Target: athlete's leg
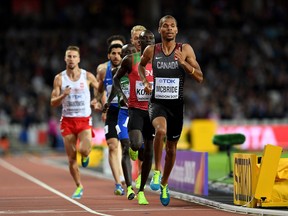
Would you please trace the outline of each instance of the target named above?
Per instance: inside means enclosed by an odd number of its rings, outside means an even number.
[[[168,184],[168,181],[169,177],[174,165],[176,157],[176,153],[178,140],[172,141],[167,140],[166,143],[166,151],[165,162],[164,169],[162,177],[161,184],[164,185]]]
[[[88,157],[91,151],[92,138],[92,134],[91,129],[86,129],[88,130],[84,130],[79,133],[78,137],[80,142],[79,144],[79,148],[78,150],[81,155],[85,157]]]
[[[130,130],[129,133],[130,142],[130,146],[133,151],[138,151],[142,145],[143,143],[142,133],[141,130],[137,130],[133,129],[134,130]]]
[[[166,136],[167,129],[167,125],[166,118],[161,116],[157,117],[152,121],[152,124],[155,130],[155,135],[153,144],[154,146],[154,152],[155,166],[155,170],[161,171],[161,164],[162,154],[164,139]]]
[[[79,168],[78,169],[77,158],[77,151],[76,146],[77,138],[75,135],[71,134],[63,137],[66,153],[68,157],[69,169],[71,176],[72,176],[77,187],[83,187],[83,185],[81,184]]]
[[[123,139],[119,142],[121,142],[122,150],[122,165],[123,173],[125,178],[125,182],[127,186],[127,187],[132,185],[132,177],[131,172],[132,168],[131,161],[129,155],[129,149],[130,143],[129,139]]]
[[[144,142],[144,155],[141,172],[141,182],[140,186],[139,191],[144,191],[144,186],[145,188],[146,182],[147,180],[151,169],[153,156],[153,140],[149,140]]]
[[[114,178],[116,184],[121,184],[120,176],[121,174],[121,167],[119,161],[118,152],[119,140],[116,138],[111,138],[107,140],[107,142],[109,150],[109,164],[111,168],[112,174]]]

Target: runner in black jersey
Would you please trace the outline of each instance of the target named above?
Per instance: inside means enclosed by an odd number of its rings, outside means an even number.
[[[193,48],[188,44],[176,43],[176,36],[178,32],[177,23],[176,19],[170,15],[166,15],[160,19],[158,31],[161,36],[161,43],[148,46],[144,51],[138,68],[139,74],[145,86],[145,91],[152,94],[149,106],[149,112],[150,118],[155,129],[154,148],[155,170],[150,186],[152,190],[157,190],[161,189],[160,200],[163,205],[167,206],[170,201],[168,186],[168,179],[175,162],[176,156],[177,144],[180,137],[183,125],[183,94],[185,78],[186,73],[200,83],[203,81],[203,75],[200,67],[197,61]],[[145,67],[151,59],[154,78],[154,86],[152,91],[152,86],[147,80],[145,74]],[[166,140],[166,154],[163,175],[161,175],[161,161],[164,137]]]

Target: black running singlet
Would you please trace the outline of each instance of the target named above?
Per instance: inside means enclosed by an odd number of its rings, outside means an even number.
[[[154,87],[152,92],[151,101],[152,103],[156,102],[165,105],[170,105],[168,106],[179,104],[179,103],[183,104],[183,88],[185,80],[185,72],[183,68],[179,64],[178,66],[178,61],[174,57],[176,49],[182,49],[182,43],[177,43],[172,53],[167,56],[163,53],[162,49],[162,45],[163,44],[159,43],[155,45],[154,54],[152,65],[154,78]]]

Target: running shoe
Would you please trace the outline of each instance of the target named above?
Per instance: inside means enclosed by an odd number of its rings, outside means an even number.
[[[83,167],[87,167],[89,163],[90,158],[88,157],[90,156],[86,157],[82,156],[81,159],[82,168]]]
[[[136,161],[138,157],[138,151],[134,151],[130,148],[132,147],[129,147],[129,154],[130,158],[134,161]]]
[[[77,187],[77,188],[72,196],[73,199],[81,199],[83,194],[83,188],[81,187]]]
[[[170,201],[170,198],[168,185],[167,183],[164,187],[161,183],[161,187],[160,200],[163,206],[167,206],[168,205]]]
[[[115,188],[114,193],[116,195],[121,195],[121,196],[125,194],[124,190],[121,184],[115,184]]]
[[[161,175],[160,171],[156,170],[154,170],[154,174],[151,180],[150,184],[150,188],[154,191],[156,191],[160,189]]]
[[[146,198],[143,191],[139,191],[137,198],[138,196],[138,204],[141,205],[148,205],[149,203]]]
[[[127,196],[128,200],[133,200],[135,197],[135,193],[131,185],[127,187]]]

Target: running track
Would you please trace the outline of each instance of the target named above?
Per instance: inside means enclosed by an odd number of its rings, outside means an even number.
[[[162,206],[159,200],[159,193],[152,192],[148,186],[146,189],[146,197],[150,204],[145,206],[138,205],[137,199],[131,201],[127,200],[126,196],[115,196],[113,193],[114,186],[112,180],[90,169],[81,168],[81,172],[82,182],[85,188],[83,198],[79,200],[74,200],[70,198],[71,194],[75,190],[75,186],[69,173],[67,164],[62,162],[66,160],[65,155],[46,155],[38,156],[26,154],[27,155],[9,156],[0,158],[0,215],[36,215],[45,216],[49,215],[78,216],[89,215],[112,216],[125,216],[130,215],[137,216],[141,215],[166,216],[175,215],[179,216],[184,215],[190,215],[197,216],[201,215],[218,216],[227,216],[240,215],[240,213],[230,212],[195,203],[172,198],[168,207]]]

